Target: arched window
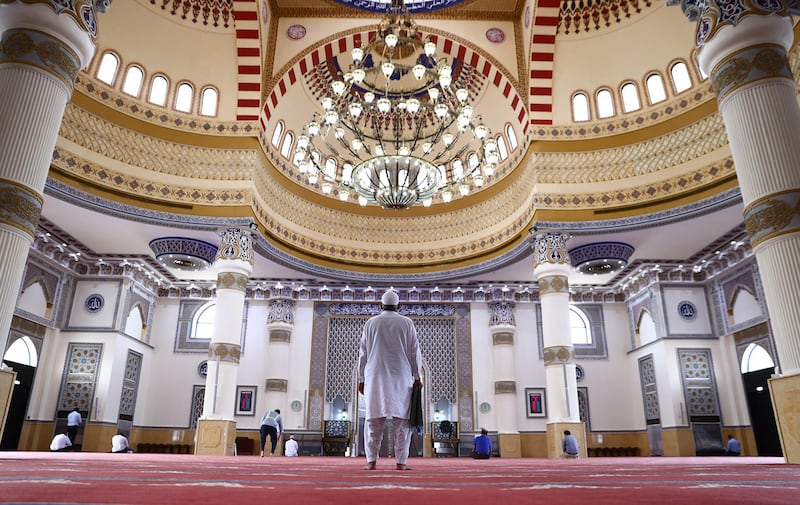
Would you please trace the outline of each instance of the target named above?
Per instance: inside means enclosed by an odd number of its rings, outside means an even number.
[[[215,318],[216,306],[215,302],[209,302],[198,309],[194,315],[192,323],[191,338],[194,339],[211,339],[213,335],[213,330]]]
[[[654,73],[648,76],[645,81],[648,95],[649,103],[654,104],[666,100],[666,93],[663,80],[660,74]]]
[[[127,94],[138,97],[141,91],[144,77],[144,72],[139,66],[131,65],[127,69],[122,87],[122,91]]]
[[[191,84],[185,82],[178,85],[175,102],[175,109],[182,112],[191,112],[193,99],[193,88]]]
[[[498,135],[496,139],[498,154],[501,161],[509,157],[509,152],[506,144],[505,139],[502,135]]]
[[[53,309],[48,309],[48,295],[43,281],[34,281],[23,290],[17,300],[17,308],[38,316],[45,318],[49,316],[49,312]]]
[[[642,345],[654,341],[658,338],[654,320],[647,310],[641,312],[638,323],[637,328],[638,345]]]
[[[750,343],[742,355],[741,368],[741,372],[746,373],[775,367],[775,363],[767,351],[762,346],[755,343]]]
[[[468,156],[467,158],[467,162],[469,169],[469,171],[471,174],[480,163],[478,156],[475,152],[471,152]]]
[[[589,320],[585,313],[577,307],[571,306],[569,315],[572,344],[592,344],[592,338]]]
[[[691,78],[686,64],[682,61],[677,61],[670,68],[670,75],[672,80],[673,88],[676,94],[691,88],[692,84]]]
[[[27,336],[23,336],[23,337],[16,339],[9,347],[3,357],[3,360],[11,361],[17,363],[33,367],[38,366],[38,355],[33,341]]]
[[[336,177],[337,167],[337,163],[336,159],[331,157],[326,160],[324,170],[325,175],[333,179]]]
[[[463,162],[459,159],[454,159],[451,164],[453,177],[453,181],[459,181],[463,179],[465,174],[464,175],[464,171]]]
[[[217,114],[218,98],[218,93],[216,89],[212,87],[206,87],[201,91],[200,106],[200,114],[206,116],[214,116]]]
[[[584,121],[588,121],[590,118],[589,107],[589,103],[587,95],[583,93],[576,93],[572,99],[572,106],[573,120],[577,122]]]
[[[288,159],[292,151],[292,147],[294,142],[294,136],[292,132],[287,132],[283,140],[280,151],[282,156]]]
[[[148,101],[154,104],[162,106],[166,105],[169,83],[166,77],[159,75],[155,75],[151,81]]]
[[[638,110],[642,107],[640,102],[639,93],[636,84],[632,82],[629,82],[622,85],[621,90],[622,105],[623,111],[626,113]]]
[[[508,140],[510,149],[511,151],[515,150],[518,146],[518,141],[513,126],[510,124],[506,124],[505,130],[506,136]]]
[[[104,54],[100,62],[96,76],[100,80],[112,86],[114,82],[119,64],[119,59],[112,53],[109,52]]]
[[[607,89],[601,89],[596,94],[598,113],[598,118],[607,118],[613,116],[615,113],[613,98],[611,91]]]
[[[271,140],[273,147],[278,148],[282,136],[285,128],[283,121],[282,120],[277,123],[273,133]]]

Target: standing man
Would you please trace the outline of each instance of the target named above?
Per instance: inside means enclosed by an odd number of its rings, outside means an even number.
[[[273,456],[277,445],[278,437],[283,433],[283,426],[279,408],[266,413],[261,421],[260,432],[260,441],[261,457],[264,457],[264,452],[267,434],[270,436],[271,444],[271,449],[270,456]]]
[[[82,420],[78,407],[76,407],[67,415],[67,434],[72,444],[75,443],[78,430],[81,424]]]
[[[394,450],[397,470],[410,470],[406,464],[409,452],[411,432],[409,417],[412,388],[422,386],[420,379],[421,357],[416,329],[411,319],[398,313],[399,297],[395,291],[390,290],[382,295],[380,314],[369,319],[364,327],[359,349],[358,392],[365,395],[366,415],[364,438],[367,463],[364,469],[375,470],[387,417],[392,417],[394,437]]]

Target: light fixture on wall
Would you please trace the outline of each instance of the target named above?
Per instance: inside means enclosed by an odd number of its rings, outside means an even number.
[[[324,194],[336,193],[343,202],[353,195],[363,207],[371,203],[392,209],[405,209],[418,204],[429,206],[437,196],[444,202],[450,202],[456,193],[465,197],[472,189],[481,187],[494,172],[499,158],[496,141],[487,127],[473,109],[467,79],[454,76],[454,69],[460,68],[457,60],[436,56],[437,44],[429,38],[423,39],[403,0],[392,0],[372,39],[363,47],[354,48],[347,66],[342,61],[347,55],[338,56],[339,74],[321,99],[322,111],[315,113],[298,138],[293,160],[309,184],[320,187]]]

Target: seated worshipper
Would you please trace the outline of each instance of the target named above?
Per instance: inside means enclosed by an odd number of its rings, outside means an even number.
[[[50,452],[61,452],[70,451],[72,444],[69,437],[66,433],[60,433],[55,436],[51,442],[50,447]]]
[[[112,437],[112,453],[130,453],[135,452],[129,446],[128,440],[123,432],[119,432]]]
[[[289,440],[286,441],[285,446],[285,456],[290,457],[294,457],[298,456],[298,442],[294,439],[294,435],[290,435]]]
[[[564,430],[564,437],[562,443],[562,448],[564,453],[564,457],[573,458],[578,458],[578,444],[577,439],[573,436],[569,430]]]
[[[488,432],[485,428],[481,428],[481,435],[475,437],[473,445],[472,454],[471,453],[473,459],[490,459],[492,450],[491,445],[491,440],[488,436]]]
[[[728,440],[725,451],[725,455],[730,456],[739,456],[741,452],[740,446],[740,442],[735,438],[731,435],[728,435]]]

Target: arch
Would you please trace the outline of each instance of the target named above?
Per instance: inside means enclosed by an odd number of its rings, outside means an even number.
[[[4,360],[10,361],[33,367],[38,366],[38,354],[35,345],[30,337],[26,336],[23,336],[13,341],[4,354],[3,359]]]
[[[505,133],[508,140],[508,144],[511,151],[515,151],[518,146],[518,141],[516,133],[512,124],[508,123],[505,128]]]
[[[216,316],[216,301],[210,301],[197,309],[193,315],[191,327],[190,339],[211,339],[213,335],[214,324]]]
[[[218,90],[212,86],[207,86],[202,89],[200,97],[200,107],[199,112],[201,115],[213,117],[217,115],[219,96]]]
[[[641,103],[638,86],[634,81],[629,81],[622,84],[620,88],[620,92],[623,112],[626,113],[635,111],[641,109]]]
[[[645,86],[647,91],[648,103],[653,104],[666,100],[667,96],[663,78],[659,72],[652,72],[645,78]]]
[[[602,88],[597,91],[595,95],[598,118],[602,119],[611,117],[615,115],[615,109],[613,93],[607,88]]]
[[[120,58],[113,52],[108,51],[103,54],[100,60],[97,71],[95,75],[98,80],[110,85],[114,85],[116,78],[120,62]]]
[[[188,113],[192,111],[194,96],[194,88],[189,82],[181,82],[178,86],[176,92],[174,106],[175,110]]]
[[[638,345],[640,346],[653,341],[657,340],[657,335],[655,321],[649,311],[643,309],[640,313],[636,325],[636,330],[638,341]]]
[[[136,64],[128,66],[126,71],[121,88],[122,92],[135,97],[139,97],[141,93],[143,86],[145,73],[142,67]]]
[[[576,122],[582,122],[589,121],[591,117],[588,97],[586,93],[581,91],[574,93],[571,99],[573,120]]]
[[[757,318],[763,315],[763,311],[759,302],[755,295],[745,286],[737,286],[733,293],[729,306],[729,314],[733,325],[735,325]]]
[[[48,292],[46,283],[40,279],[34,279],[21,293],[17,301],[17,308],[34,315],[44,318],[48,317],[50,306]]]
[[[280,153],[284,158],[288,159],[290,154],[292,153],[292,148],[294,144],[294,134],[290,131],[285,134],[283,141],[281,145]]]
[[[150,82],[150,87],[148,97],[148,102],[162,106],[166,105],[169,88],[169,81],[166,76],[159,74],[158,75],[154,75]]]
[[[592,344],[593,342],[591,330],[591,325],[588,317],[584,311],[577,307],[571,305],[569,308],[569,313],[571,336],[571,341],[573,345],[579,344],[584,345]]]
[[[127,317],[124,332],[128,335],[138,340],[142,340],[144,333],[144,313],[140,304],[135,304],[131,309]]]
[[[501,162],[509,157],[509,151],[505,141],[505,137],[500,133],[496,138],[498,153]],[[472,163],[469,159],[471,169],[472,167]],[[474,156],[477,162],[477,155]]]
[[[775,367],[775,363],[772,357],[764,347],[756,343],[750,343],[747,347],[742,355],[740,366],[741,373],[746,373]]]
[[[283,120],[279,120],[275,126],[271,139],[271,143],[273,147],[277,148],[280,144],[281,138],[282,138],[285,127]]]
[[[674,92],[678,94],[691,88],[693,84],[687,65],[683,60],[677,60],[670,65],[669,70]]]

